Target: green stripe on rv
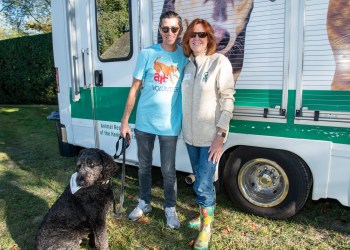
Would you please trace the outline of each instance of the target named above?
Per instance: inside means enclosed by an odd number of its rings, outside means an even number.
[[[94,91],[95,98],[96,102],[95,106],[96,106],[95,112],[98,120],[120,122],[124,109],[129,89],[130,88],[119,88],[97,87],[93,89],[80,89],[80,100],[77,102],[71,102],[72,108],[72,118],[92,119],[93,115],[92,104],[91,91]],[[267,107],[272,108],[281,104],[282,90],[237,90],[236,97],[235,106],[254,107]],[[132,115],[130,122],[135,122],[135,114]]]
[[[242,107],[258,107],[273,108],[277,106],[281,106],[282,100],[282,90],[266,90],[242,89],[238,89],[237,91],[236,89],[235,100],[235,106]]]
[[[305,91],[304,89],[302,98],[303,102],[303,107],[307,107],[310,110],[331,111],[346,112],[350,112],[350,91],[338,90],[339,91],[333,90],[329,91],[315,90],[311,90]]]
[[[92,89],[80,89],[80,100],[76,102],[73,102],[71,97],[71,110],[73,118],[88,119],[93,119],[93,111],[94,111],[96,116],[97,120],[117,122],[120,122],[123,115],[125,105],[129,91],[129,87],[121,88],[96,87]],[[135,110],[131,113],[130,122],[135,123]],[[92,109],[92,93],[94,96],[95,110]]]
[[[335,143],[350,144],[350,128],[341,128],[321,126],[299,125],[294,125],[295,103],[295,96],[296,92],[291,89],[288,93],[289,103],[287,109],[287,123],[260,122],[254,121],[232,120],[230,126],[230,132],[239,133],[296,138],[331,141]],[[80,100],[76,102],[71,102],[72,118],[93,119],[92,100],[92,90],[95,98],[95,114],[97,120],[116,122],[120,122],[122,117],[129,90],[129,88],[118,88],[99,87],[91,89],[81,89],[81,93]],[[303,106],[311,110],[339,111],[350,112],[350,91],[309,91],[303,90]],[[256,107],[268,107],[270,108],[281,105],[281,100],[282,92],[279,90],[237,90],[236,97],[235,106]],[[130,118],[130,123],[135,123],[135,108]]]

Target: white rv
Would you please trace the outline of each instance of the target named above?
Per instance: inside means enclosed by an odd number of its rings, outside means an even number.
[[[174,10],[183,17],[184,28],[196,17],[205,18],[213,25],[217,41],[217,50],[229,58],[233,66],[236,86],[234,117],[230,124],[228,140],[224,147],[224,152],[218,165],[217,177],[234,203],[246,212],[280,220],[292,216],[302,208],[310,194],[312,199],[329,198],[335,199],[345,206],[350,206],[350,14],[350,1],[326,0],[242,0],[223,1],[179,0],[52,0],[54,57],[57,77],[60,120],[58,124],[60,150],[63,155],[70,155],[76,146],[101,148],[113,156],[125,104],[132,79],[133,70],[140,50],[158,42],[158,19],[163,11]],[[184,143],[180,135],[178,142],[176,166],[177,170],[192,173]],[[127,160],[129,164],[137,165],[136,144],[134,137],[127,152]],[[156,144],[153,165],[160,166],[159,151]],[[134,123],[135,111],[129,121]]]

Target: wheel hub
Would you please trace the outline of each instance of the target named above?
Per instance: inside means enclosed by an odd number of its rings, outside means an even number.
[[[239,187],[244,197],[250,202],[255,205],[265,207],[272,207],[277,205],[281,203],[288,194],[289,187],[289,183],[288,178],[282,167],[281,167],[275,162],[265,159],[260,158],[249,161],[243,165],[239,172],[238,181]]]
[[[259,176],[258,179],[258,183],[261,187],[266,188],[270,187],[272,183],[273,183],[270,175],[268,174],[263,174]]]

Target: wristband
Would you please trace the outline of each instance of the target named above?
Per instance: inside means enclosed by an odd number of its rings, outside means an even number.
[[[226,133],[224,132],[217,132],[216,135],[218,136],[226,138],[224,137],[226,137]]]

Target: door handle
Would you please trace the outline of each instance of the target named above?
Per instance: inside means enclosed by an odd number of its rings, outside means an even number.
[[[74,55],[72,58],[73,68],[73,78],[72,89],[72,93],[73,101],[79,101],[80,97],[80,89],[77,72],[77,65],[78,57]]]
[[[103,85],[103,75],[102,70],[95,70],[94,75],[95,82],[95,86],[99,86],[102,87]]]
[[[82,62],[83,72],[83,77],[84,89],[88,88],[87,87],[86,80],[86,71],[85,66],[86,68],[85,61],[85,53],[89,54],[88,53],[88,49],[81,49]]]

